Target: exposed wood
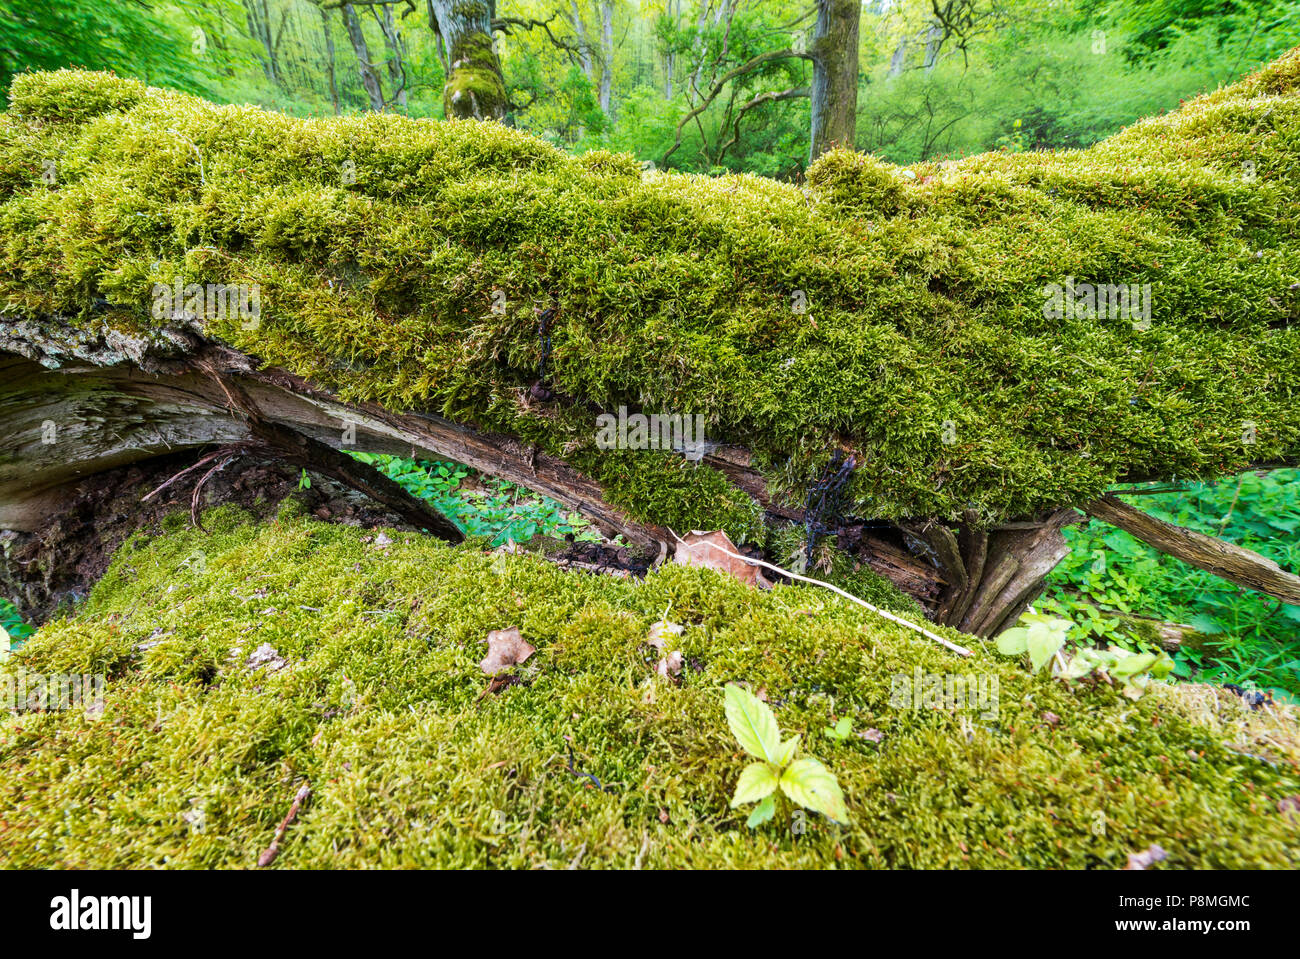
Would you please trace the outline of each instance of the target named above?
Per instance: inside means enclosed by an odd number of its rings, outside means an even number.
[[[944,621],[947,625],[959,626],[968,611],[983,578],[987,556],[988,542],[988,532],[978,526],[978,515],[973,511],[967,511],[964,517],[964,524],[959,535],[959,543],[966,570],[966,586],[959,596],[955,597]]]
[[[181,450],[252,442],[299,446],[298,456],[315,458],[313,467],[343,480],[341,459],[328,468],[321,449],[267,430],[279,425],[327,447],[454,460],[537,491],[586,516],[608,536],[623,534],[629,543],[655,555],[663,551],[667,532],[632,520],[605,502],[601,486],[562,461],[538,452],[512,438],[480,432],[429,414],[392,412],[371,404],[347,404],[281,371],[256,371],[248,358],[227,349],[200,351],[166,375],[149,374],[128,365],[97,367],[73,360],[55,373],[20,357],[0,354],[0,407],[4,408],[5,428],[0,435],[0,528],[32,530],[61,503],[65,486],[93,473]],[[261,435],[245,411],[196,366],[201,363],[219,371],[259,413]],[[51,427],[53,442],[43,440]]]
[[[1108,494],[1086,506],[1087,513],[1128,532],[1148,545],[1245,588],[1256,590],[1291,604],[1300,605],[1300,577],[1284,570],[1273,561],[1254,552],[1216,538],[1168,523],[1125,503],[1113,495]]]
[[[988,538],[984,572],[977,581],[979,585],[960,621],[959,628],[983,637],[991,636],[1013,624],[1043,589],[1046,576],[1070,551],[1061,532],[1063,526],[1080,518],[1073,510],[1060,510],[1031,528],[1002,528],[991,531]]]

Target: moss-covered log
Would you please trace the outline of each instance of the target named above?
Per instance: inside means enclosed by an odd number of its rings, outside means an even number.
[[[238,377],[277,388],[290,420],[326,436],[338,411],[365,411],[373,426],[357,433],[459,459],[541,490],[652,547],[662,529],[726,529],[735,541],[765,543],[764,517],[801,517],[805,495],[835,449],[855,457],[843,512],[911,529],[906,541],[943,575],[940,618],[980,632],[995,629],[1026,603],[1059,552],[1062,510],[1087,506],[1117,481],[1219,475],[1300,455],[1300,186],[1300,51],[1250,77],[1080,152],[984,156],[898,168],[838,150],[810,168],[806,189],[756,178],[644,174],[631,158],[600,153],[574,158],[502,125],[378,116],[303,121],[244,107],[222,107],[110,76],[67,71],[18,77],[0,124],[0,290],[9,311],[2,349],[53,365],[134,366],[155,377],[193,375],[167,361],[201,343],[243,358]],[[693,465],[671,450],[601,449],[597,416],[620,409],[704,418],[712,453]],[[120,458],[106,431],[90,463]]]

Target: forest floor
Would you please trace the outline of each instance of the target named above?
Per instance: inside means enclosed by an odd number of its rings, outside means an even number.
[[[203,513],[204,532],[190,526],[187,507],[125,541],[86,602],[44,626],[5,665],[6,676],[102,675],[104,708],[18,712],[0,721],[0,861],[18,867],[487,866],[540,867],[1126,867],[1132,857],[1173,867],[1300,866],[1300,727],[1294,706],[1247,704],[1227,690],[1192,684],[1154,684],[1135,702],[1105,684],[1067,686],[952,630],[938,631],[974,648],[968,659],[813,586],[780,586],[761,593],[716,571],[668,565],[641,578],[589,575],[479,540],[454,548],[410,531],[322,522],[294,494],[271,515],[228,505]],[[782,731],[836,776],[848,807],[845,823],[787,805],[757,829],[730,802],[747,759],[724,718],[723,688],[738,683],[767,701]],[[491,631],[517,627],[536,653],[494,678],[482,666]],[[665,638],[659,620],[683,627]]]

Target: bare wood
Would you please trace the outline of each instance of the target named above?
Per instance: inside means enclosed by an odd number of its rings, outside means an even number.
[[[1256,553],[1214,537],[1168,523],[1127,504],[1113,495],[1108,494],[1087,505],[1086,510],[1089,514],[1128,532],[1136,538],[1161,551],[1243,587],[1259,591],[1290,604],[1300,605],[1300,577],[1284,570],[1273,561]]]

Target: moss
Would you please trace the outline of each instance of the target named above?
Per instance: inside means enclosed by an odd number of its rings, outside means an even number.
[[[831,539],[824,537],[815,545],[811,558],[807,554],[807,539],[804,527],[797,525],[786,525],[772,530],[769,535],[768,550],[777,565],[830,583],[878,607],[915,618],[925,618],[924,610],[916,600],[904,593],[888,579],[875,573],[866,565],[837,547]]]
[[[861,516],[957,518],[970,508],[989,521],[1087,501],[1128,477],[1210,477],[1300,456],[1300,112],[1296,51],[1260,73],[1082,151],[984,156],[901,169],[837,151],[811,170],[808,191],[755,176],[632,175],[632,158],[574,158],[502,124],[416,121],[385,115],[302,121],[246,107],[222,107],[104,75],[66,72],[19,77],[0,141],[0,296],[13,311],[131,332],[149,328],[152,285],[184,281],[260,285],[261,325],[247,327],[240,315],[204,319],[205,332],[350,398],[439,413],[466,424],[509,431],[564,457],[593,449],[596,407],[705,416],[710,439],[748,446],[776,492],[795,506],[832,443],[853,452],[859,464],[847,509]],[[753,509],[730,500],[710,505],[711,473],[690,474],[705,485],[661,483],[662,465],[645,456],[591,467],[639,516],[660,522]],[[1065,282],[1151,285],[1151,323],[1044,315],[1044,287]],[[542,366],[536,309],[558,305],[546,375],[565,402],[540,406],[525,399]],[[58,156],[58,182],[42,181],[42,160]]]
[[[461,37],[450,53],[452,69],[444,90],[444,113],[449,117],[499,118],[504,115],[508,100],[496,54],[492,48],[492,38],[486,34],[470,32]],[[486,14],[481,4],[462,4],[465,10],[459,15],[469,17]]]
[[[819,200],[828,204],[839,212],[853,216],[878,215],[891,216],[898,213],[905,197],[901,175],[891,166],[869,155],[860,154],[843,148],[827,151],[807,170],[807,181],[812,192]]]
[[[65,711],[0,719],[0,857],[11,867],[249,867],[265,849],[302,781],[312,786],[312,799],[289,831],[277,867],[570,865],[599,866],[694,867],[1120,867],[1129,853],[1159,842],[1171,868],[1300,866],[1300,835],[1276,803],[1300,792],[1295,711],[1271,711],[1266,740],[1251,712],[1185,699],[1171,686],[1134,704],[1103,688],[1068,691],[977,645],[967,661],[824,591],[798,585],[761,593],[712,571],[668,565],[641,582],[564,573],[541,559],[455,548],[395,530],[381,549],[361,531],[291,515],[258,526],[226,506],[203,517],[211,535],[185,528],[126,544],[82,611],[43,628],[9,663],[36,672],[109,672],[102,718]],[[781,725],[834,770],[846,794],[852,820],[841,828],[812,817],[802,835],[775,824],[753,833],[727,804],[744,759],[724,725],[721,687],[735,680],[766,690]],[[919,670],[999,679],[996,715],[890,705],[895,678]],[[516,624],[537,648],[513,687],[482,697],[487,681],[478,668],[488,630]],[[679,642],[688,664],[678,685],[656,680],[645,630],[664,614],[687,627]],[[855,732],[880,731],[879,743],[855,735],[837,744],[819,734],[833,716],[850,716]],[[247,656],[265,643],[287,662],[279,670],[250,670]],[[569,743],[577,764],[610,788],[600,793],[566,770]]]

